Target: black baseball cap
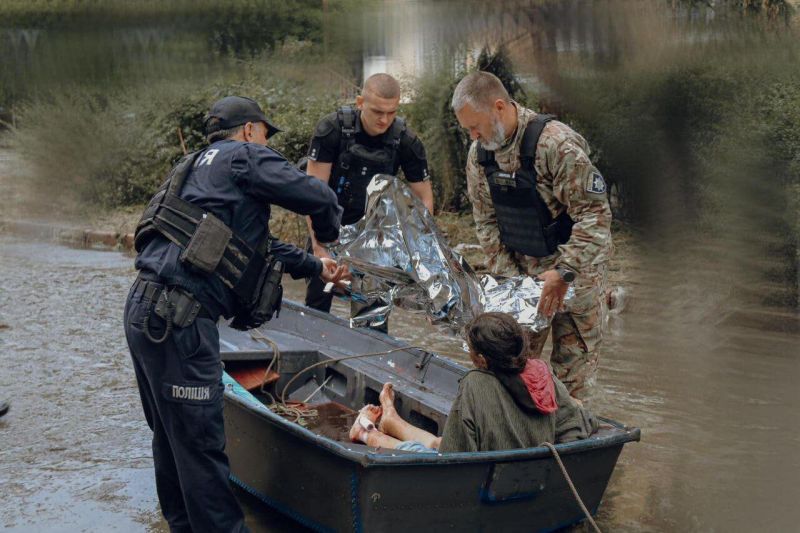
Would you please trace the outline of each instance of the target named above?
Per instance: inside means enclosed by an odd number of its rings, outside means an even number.
[[[282,130],[273,125],[266,117],[263,111],[257,102],[249,98],[238,96],[227,96],[214,103],[205,118],[204,123],[207,135],[217,131],[229,129],[250,122],[264,122],[267,127],[267,139]],[[219,119],[210,125],[209,120],[215,118]]]

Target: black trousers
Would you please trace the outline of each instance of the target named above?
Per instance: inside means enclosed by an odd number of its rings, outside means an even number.
[[[222,374],[219,351],[219,334],[215,320],[199,317],[187,328],[174,328],[164,343],[152,343],[143,332],[144,318],[149,315],[149,328],[153,337],[159,338],[165,330],[165,322],[152,311],[155,303],[145,298],[145,288],[149,282],[137,279],[130,291],[125,309],[125,331],[132,358],[145,417],[153,433],[152,445],[157,492],[162,511],[172,532],[247,532],[242,512],[229,483],[229,463],[224,451],[223,395]]]

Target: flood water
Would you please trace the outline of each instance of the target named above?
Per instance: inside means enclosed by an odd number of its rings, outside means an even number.
[[[716,308],[710,293],[682,302],[688,288],[672,284],[669,290],[648,288],[648,271],[635,271],[627,310],[612,319],[603,352],[597,391],[590,404],[597,413],[642,428],[642,442],[626,446],[600,509],[598,523],[604,531],[794,531],[800,516],[797,481],[800,477],[800,401],[797,391],[799,372],[797,315],[773,310]],[[157,506],[148,430],[142,414],[121,323],[124,297],[135,275],[130,257],[121,253],[71,249],[51,244],[25,242],[6,235],[0,238],[0,394],[13,402],[11,412],[0,420],[0,481],[5,503],[0,509],[0,528],[7,531],[168,531]],[[417,317],[395,313],[390,328],[409,341],[455,352],[458,343],[444,339]],[[296,531],[300,527],[238,492],[254,531]],[[290,282],[287,297],[301,299],[303,283]],[[337,301],[336,312],[343,315],[344,305]]]
[[[175,15],[130,16],[136,7],[71,25],[68,10],[54,10],[44,31],[25,17],[24,2],[9,2],[13,26],[0,28],[8,52],[0,57],[0,119],[10,122],[3,107],[20,105],[24,133],[26,99],[51,101],[50,91],[77,99],[55,100],[59,116],[29,114],[29,126],[48,118],[29,150],[57,161],[46,181],[45,202],[32,212],[19,185],[3,179],[12,172],[25,183],[35,176],[17,154],[0,147],[0,219],[53,216],[69,196],[70,176],[108,183],[110,166],[92,167],[93,154],[115,162],[120,144],[140,149],[130,136],[102,138],[102,131],[119,132],[134,118],[153,127],[146,111],[120,104],[108,130],[80,129],[82,109],[97,111],[108,96],[135,103],[150,97],[142,88],[150,85],[167,95],[184,90],[183,81],[203,86],[233,86],[267,55],[292,55],[293,45],[315,42],[336,60],[333,75],[319,78],[344,96],[354,88],[349,76],[391,69],[419,78],[473,65],[484,43],[505,44],[531,100],[570,110],[602,144],[600,162],[613,178],[631,189],[648,224],[665,235],[632,237],[622,251],[624,272],[615,273],[626,294],[626,309],[609,317],[596,387],[587,405],[598,414],[642,429],[642,441],[625,446],[596,518],[603,531],[800,532],[800,321],[797,311],[797,204],[783,202],[796,182],[796,106],[778,104],[798,86],[796,74],[798,14],[789,25],[775,24],[767,11],[780,11],[781,3],[763,3],[763,16],[747,17],[744,11],[758,11],[758,2],[508,2],[421,1],[344,3],[343,22],[327,12],[327,0],[292,19],[288,9],[269,12],[258,2],[238,2],[246,7],[210,11],[215,2],[162,3],[188,6],[186,25],[174,32]],[[122,326],[123,302],[135,275],[131,256],[30,241],[0,233],[0,398],[12,401],[11,411],[0,420],[0,530],[13,532],[168,531],[157,503],[148,428],[144,420]],[[413,344],[444,353],[460,353],[460,344],[433,329],[421,318],[397,311],[391,318],[389,331]],[[257,532],[299,531],[302,527],[238,491],[250,528]],[[757,95],[774,99],[767,111],[717,105],[724,100],[761,102]],[[303,282],[288,282],[286,297],[302,302]],[[692,149],[723,132],[730,136],[713,149]],[[244,44],[254,45],[252,62],[242,61]],[[727,92],[729,79],[753,79]],[[346,317],[347,305],[336,300],[333,312]],[[34,16],[45,15],[48,9],[31,4]],[[174,102],[199,102],[204,92]],[[155,124],[170,133],[178,123]],[[82,151],[75,142],[91,135]],[[752,137],[767,131],[785,136]],[[448,148],[430,145],[429,155]],[[303,77],[319,74],[300,67]]]

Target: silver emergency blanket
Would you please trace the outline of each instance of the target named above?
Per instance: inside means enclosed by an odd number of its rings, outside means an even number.
[[[350,267],[357,276],[363,276],[365,280],[353,284],[352,299],[372,305],[351,319],[351,326],[373,326],[382,324],[394,306],[413,311],[424,312],[432,324],[440,325],[452,333],[460,334],[467,323],[483,311],[508,312],[524,325],[538,332],[549,325],[549,320],[536,312],[544,282],[525,276],[519,276],[499,282],[486,274],[480,280],[462,257],[450,248],[431,214],[402,181],[390,175],[375,175],[367,189],[368,196],[365,217],[355,224],[343,227],[338,245],[332,249],[337,259]],[[571,287],[566,295],[569,300],[574,292]]]
[[[433,218],[421,202],[401,180],[389,175],[375,175],[367,189],[368,196],[365,217],[355,224],[343,228],[339,245],[335,250],[338,259],[369,279],[369,283],[354,284],[354,289],[366,284],[371,289],[368,294],[353,294],[354,298],[370,302],[382,300],[385,305],[376,305],[350,319],[352,326],[364,326],[383,322],[393,306],[425,313],[432,324],[442,324],[454,332],[460,331],[466,323],[482,309],[482,292],[477,276],[459,254],[452,251],[439,231]]]
[[[550,324],[550,319],[537,311],[544,282],[527,276],[517,276],[499,282],[489,275],[485,275],[481,278],[484,300],[484,312],[503,312],[513,315],[521,325],[526,326],[536,332],[546,329]],[[565,305],[574,297],[574,290],[571,285],[567,291],[565,298]]]

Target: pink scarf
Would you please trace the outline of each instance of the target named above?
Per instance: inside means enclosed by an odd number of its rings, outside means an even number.
[[[554,412],[558,409],[555,392],[555,388],[551,372],[549,366],[543,361],[539,359],[529,359],[523,371],[519,374],[529,393],[537,409],[544,414],[549,414]]]

